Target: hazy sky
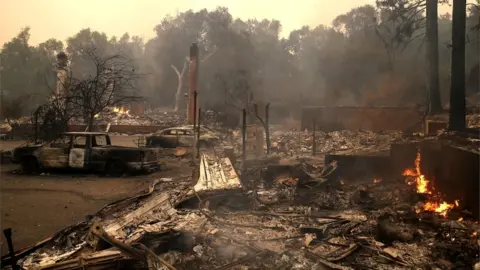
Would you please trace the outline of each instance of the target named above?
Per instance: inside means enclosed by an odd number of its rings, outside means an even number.
[[[148,39],[154,35],[153,28],[168,13],[173,14],[189,9],[198,10],[205,7],[210,10],[220,5],[228,7],[233,17],[238,17],[242,19],[255,18],[280,19],[285,36],[292,30],[305,25],[315,26],[319,24],[329,24],[336,16],[349,10],[354,7],[366,4],[374,4],[376,0],[250,0],[173,0],[169,1],[163,0],[0,0],[0,46],[12,38],[25,26],[31,26],[31,44],[35,45],[52,37],[63,40],[84,28],[89,28],[103,32],[110,36],[115,35],[119,36],[126,32],[132,35],[137,35]],[[450,11],[451,7],[445,6],[439,8],[441,12]]]

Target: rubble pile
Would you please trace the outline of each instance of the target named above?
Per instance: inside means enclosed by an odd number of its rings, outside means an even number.
[[[472,115],[467,115],[466,119],[467,123],[467,127],[472,128],[480,128],[480,114],[470,114]]]
[[[104,112],[97,115],[96,120],[98,124],[106,124],[110,123],[114,125],[153,125],[172,126],[177,125],[184,122],[185,119],[180,116],[180,114],[174,112],[158,111],[154,110],[150,111],[143,115],[136,115],[132,114],[127,110],[119,107],[107,108]],[[83,121],[78,119],[77,121]]]
[[[187,114],[182,111],[178,112],[161,110],[162,109],[154,109],[146,111],[146,115],[147,115],[155,121],[160,121],[161,123],[162,124],[170,126],[182,125],[186,123],[186,115]]]
[[[419,208],[418,204],[426,204],[430,198],[402,180],[376,179],[367,178],[350,180],[336,179],[330,172],[336,168],[335,162],[323,168],[304,160],[287,163],[271,161],[264,165],[257,165],[259,172],[242,176],[241,183],[228,158],[203,155],[198,168],[198,180],[196,184],[186,175],[171,179],[160,179],[154,183],[148,192],[107,205],[88,220],[60,232],[47,243],[22,258],[20,264],[26,269],[41,267],[48,269],[76,269],[83,266],[84,260],[95,258],[97,264],[113,263],[118,266],[120,261],[134,261],[135,267],[148,267],[155,269],[469,269],[479,261],[479,225],[468,212],[454,206],[444,215],[426,208]]]
[[[147,116],[139,116],[127,113],[122,113],[108,112],[106,113],[101,113],[95,120],[97,124],[104,125],[110,124],[115,125],[157,125],[161,123],[161,121],[157,121]],[[76,119],[75,124],[83,124],[83,119]]]
[[[480,128],[480,113],[476,112],[477,113],[468,113],[466,116],[466,124],[467,128]],[[448,114],[441,114],[443,115],[438,115],[430,117],[430,115],[428,119],[436,121],[439,121],[448,123]]]
[[[347,130],[328,132],[315,131],[316,153],[347,153],[354,150],[355,152],[364,154],[380,152],[389,150],[390,145],[393,141],[401,139],[403,133],[395,131],[380,133],[376,133],[364,130],[353,131]],[[313,135],[311,131],[301,131],[295,130],[283,131],[274,129],[270,131],[271,141],[271,153],[282,157],[291,156],[297,156],[310,155],[312,152],[312,145]],[[235,136],[236,140],[235,145],[240,152],[241,146],[241,133],[236,131]]]
[[[143,115],[136,115],[129,112],[129,110],[119,107],[110,107],[112,108],[107,108],[103,111],[95,116],[96,123],[102,125],[106,125],[109,123],[116,125],[153,125],[172,126],[184,124],[187,118],[181,114],[174,112],[170,112],[158,110],[152,110],[148,111]],[[10,120],[10,124],[4,122],[1,127],[3,129],[11,125],[33,124],[32,117],[26,116],[16,119]],[[83,117],[74,117],[70,120],[70,124],[80,125],[85,124]],[[41,119],[37,120],[41,123]]]

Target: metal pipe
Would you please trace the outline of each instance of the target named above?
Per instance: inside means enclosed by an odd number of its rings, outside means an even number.
[[[265,126],[266,144],[267,156],[270,152],[270,146],[271,142],[270,141],[269,124],[269,111],[270,103],[268,103],[265,108]]]
[[[246,157],[246,119],[246,109],[243,109],[242,112],[242,165],[243,169],[245,169]]]
[[[34,144],[36,145],[38,141],[38,115],[39,111],[37,111],[39,110],[35,111],[34,116]]]
[[[201,118],[201,108],[199,108],[198,111],[199,117],[198,115],[197,136],[196,145],[197,151],[196,155],[198,159],[199,156],[200,148],[200,130],[201,122],[200,124]]]
[[[12,269],[16,270],[20,269],[17,264],[17,261],[15,257],[15,253],[13,245],[12,236],[12,229],[10,228],[8,228],[3,230],[5,237],[7,241],[8,248],[11,261],[10,260],[12,268]]]
[[[197,105],[196,107],[197,103],[197,91],[194,91],[193,109],[193,128],[195,133],[196,129],[197,111]]]
[[[316,154],[316,132],[315,134],[316,126],[316,121],[314,118],[313,122],[313,126],[312,143],[312,155],[315,156]]]
[[[195,109],[194,106],[196,106],[196,98],[194,101],[194,94],[197,90],[198,65],[198,47],[196,43],[192,43],[191,48],[190,46],[189,73],[189,89],[188,120],[188,124],[192,124],[194,120],[194,113]]]

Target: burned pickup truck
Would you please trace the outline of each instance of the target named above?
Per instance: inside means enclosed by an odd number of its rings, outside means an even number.
[[[67,132],[55,140],[45,144],[41,144],[19,147],[14,149],[12,157],[13,163],[21,164],[22,170],[26,173],[36,173],[44,169],[64,168],[81,169],[105,173],[110,176],[120,176],[129,171],[145,171],[150,172],[159,168],[157,149],[116,146],[111,145],[111,138],[107,133],[95,132]]]

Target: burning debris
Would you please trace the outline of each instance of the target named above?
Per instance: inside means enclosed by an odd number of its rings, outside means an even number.
[[[460,201],[446,202],[434,188],[434,182],[422,173],[420,152],[416,156],[413,169],[404,170],[405,181],[394,181],[401,171],[390,177],[377,174],[340,177],[336,174],[344,163],[320,157],[304,157],[310,152],[313,138],[309,132],[290,131],[284,134],[272,129],[272,143],[278,142],[277,153],[244,162],[230,145],[227,151],[219,151],[219,146],[204,148],[192,167],[185,166],[185,175],[155,182],[148,192],[107,205],[86,221],[61,231],[43,244],[17,256],[21,266],[27,269],[73,269],[84,266],[85,260],[93,265],[108,264],[112,269],[121,265],[128,268],[179,269],[226,269],[230,268],[249,269],[405,269],[435,267],[443,269],[470,269],[479,259],[479,225],[472,216],[460,210]],[[391,142],[405,139],[396,132],[377,134],[365,131],[318,132],[316,142],[321,152],[337,151],[369,153],[387,150]],[[177,156],[193,158],[186,149],[174,149]],[[127,111],[110,111],[118,115],[128,115]],[[222,144],[230,144],[228,140],[220,140]],[[231,140],[233,144],[238,146],[238,140]]]
[[[330,176],[328,166],[319,166],[308,160],[279,161],[274,159],[251,168],[239,177],[229,159],[217,156],[213,153],[204,153],[196,170],[197,183],[192,183],[190,177],[180,177],[167,181],[156,181],[148,192],[107,205],[87,221],[59,232],[51,240],[23,255],[20,264],[27,269],[75,269],[87,261],[94,265],[109,263],[112,268],[122,264],[131,267],[162,269],[225,269],[237,267],[243,269],[406,269],[430,267],[463,269],[472,267],[479,259],[478,231],[480,226],[468,216],[452,219],[447,214],[451,208],[433,204],[433,189],[428,182],[419,189],[416,182],[421,176],[419,155],[416,167],[408,177],[413,177],[416,189],[412,191],[410,185],[376,177],[355,180],[344,179],[338,184]],[[417,196],[404,196],[410,192],[429,197],[419,213],[416,209]]]
[[[407,177],[406,182],[409,185],[415,185],[417,193],[427,195],[428,201],[423,204],[419,205],[417,209],[417,213],[423,211],[428,211],[437,213],[442,216],[446,217],[447,213],[452,209],[459,206],[459,200],[457,200],[453,203],[448,203],[444,201],[441,201],[440,194],[431,194],[434,192],[434,188],[430,186],[430,181],[421,173],[420,168],[421,157],[420,152],[418,152],[415,161],[415,169],[406,169],[402,175]]]

